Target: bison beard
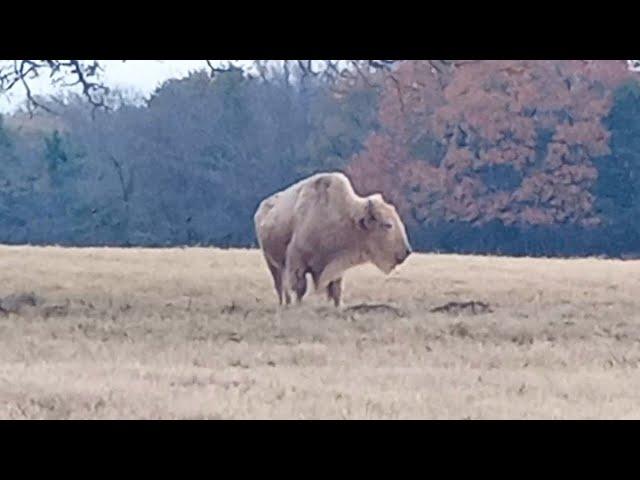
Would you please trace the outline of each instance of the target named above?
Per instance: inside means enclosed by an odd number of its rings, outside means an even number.
[[[405,228],[394,206],[386,202],[379,193],[362,198],[355,193],[349,180],[344,174],[332,172],[312,175],[263,200],[256,211],[254,221],[258,242],[272,276],[280,304],[291,302],[291,292],[295,293],[297,302],[301,302],[307,290],[306,274],[311,274],[316,291],[325,289],[328,298],[338,307],[341,303],[344,272],[350,268],[370,262],[387,274],[406,260],[411,251]]]

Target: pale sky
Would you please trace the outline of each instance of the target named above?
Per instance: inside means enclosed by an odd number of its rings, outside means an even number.
[[[205,60],[128,60],[124,62],[117,60],[103,60],[99,62],[104,67],[103,82],[109,86],[136,90],[146,96],[150,93],[166,79],[185,77],[190,71],[208,67]],[[18,84],[7,94],[0,93],[0,113],[10,112],[22,104],[26,97],[23,88]],[[45,75],[30,82],[30,87],[34,94],[50,94],[55,92],[55,88],[50,83]],[[211,61],[214,63],[227,61]]]

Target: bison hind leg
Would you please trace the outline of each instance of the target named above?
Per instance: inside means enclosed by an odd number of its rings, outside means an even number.
[[[282,269],[277,266],[272,264],[271,262],[267,262],[268,267],[273,278],[274,284],[275,289],[278,296],[279,304],[282,305],[283,299],[283,286]],[[288,297],[288,293],[284,296]]]

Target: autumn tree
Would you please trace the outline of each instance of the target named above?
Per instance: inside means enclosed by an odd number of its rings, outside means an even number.
[[[615,89],[633,76],[623,61],[475,61],[461,62],[443,74],[426,62],[403,62],[395,72],[395,79],[387,82],[379,112],[382,129],[368,139],[366,149],[352,161],[349,171],[358,189],[364,193],[380,189],[398,206],[403,216],[414,228],[444,222],[458,222],[478,226],[496,221],[506,226],[533,226],[571,224],[587,227],[596,225],[602,221],[594,207],[593,188],[598,175],[594,160],[608,154],[610,133],[602,121],[612,107]]]

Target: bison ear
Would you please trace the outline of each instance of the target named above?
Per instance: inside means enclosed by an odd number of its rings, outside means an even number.
[[[376,226],[377,220],[375,209],[375,206],[371,199],[369,199],[365,207],[363,216],[359,219],[359,226],[364,230],[372,230]]]

